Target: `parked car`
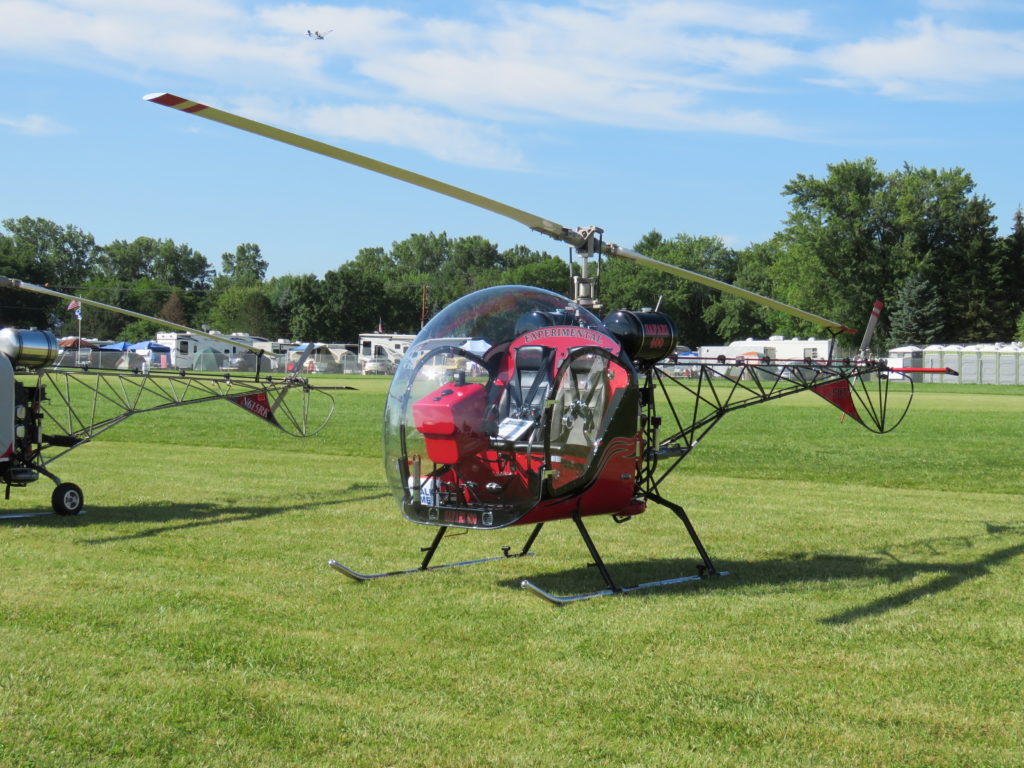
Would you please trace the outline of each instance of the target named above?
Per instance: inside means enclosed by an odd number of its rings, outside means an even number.
[[[365,362],[362,371],[363,375],[393,375],[395,372],[395,366],[391,361],[384,359],[373,359]]]

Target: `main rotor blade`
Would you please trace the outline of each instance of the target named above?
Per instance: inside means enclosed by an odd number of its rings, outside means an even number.
[[[77,300],[83,304],[103,309],[135,318],[154,322],[179,331],[200,336],[247,350],[258,354],[273,355],[267,351],[232,338],[210,333],[185,326],[177,323],[90,299],[61,292],[17,279],[9,278],[0,276],[0,288],[10,288],[68,300]]]
[[[331,145],[167,93],[145,95],[145,100],[182,111],[338,160],[442,194],[512,219],[536,231],[567,242],[576,242],[579,238],[574,233],[544,218],[455,186]]]
[[[145,100],[195,115],[347,163],[454,198],[519,222],[533,230],[569,244],[581,251],[587,246],[587,237],[583,234],[536,215],[441,181],[340,148],[168,93],[157,93],[144,96]],[[609,256],[624,258],[716,289],[823,326],[837,332],[855,332],[842,324],[747,290],[686,269],[652,259],[612,243],[602,243],[601,252]]]

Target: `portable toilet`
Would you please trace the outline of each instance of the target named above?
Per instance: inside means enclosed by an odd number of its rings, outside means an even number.
[[[966,384],[974,384],[981,383],[981,345],[977,344],[964,346],[961,355],[960,382]]]
[[[956,344],[943,345],[943,366],[948,369],[951,369],[959,374],[962,370],[963,364],[963,346]],[[958,375],[946,374],[942,374],[940,380],[944,383],[962,383],[962,378]]]
[[[998,371],[997,348],[997,344],[979,344],[979,375],[981,384],[998,384]]]
[[[1017,344],[995,344],[995,384],[1019,384],[1021,380],[1017,379],[1017,362],[1019,355]]]
[[[1024,359],[1024,346],[1019,343],[997,345],[997,383],[1004,385],[1024,384]]]
[[[945,345],[933,344],[925,347],[923,351],[923,365],[927,368],[946,368],[946,363],[944,362],[945,354]],[[923,381],[926,383],[937,383],[942,382],[944,374],[938,373],[928,373],[923,375]]]
[[[921,347],[911,345],[907,345],[890,349],[888,354],[890,367],[902,367],[907,368],[922,367],[923,359],[923,351]],[[919,373],[903,374],[903,375],[915,382],[921,382],[923,375]]]

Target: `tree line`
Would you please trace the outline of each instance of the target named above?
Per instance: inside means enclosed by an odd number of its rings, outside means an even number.
[[[736,250],[714,236],[646,234],[633,248],[641,253],[754,291],[854,327],[862,327],[874,301],[881,298],[888,307],[878,335],[879,345],[1024,340],[1024,221],[1018,209],[1009,235],[999,237],[991,200],[976,193],[971,175],[959,168],[939,170],[909,166],[886,173],[870,158],[831,165],[823,178],[799,174],[782,189],[790,208],[782,229],[769,240]],[[184,325],[295,340],[354,341],[359,333],[382,327],[391,332],[415,333],[433,313],[467,292],[498,284],[525,284],[567,293],[571,268],[565,259],[519,245],[504,250],[481,236],[450,237],[445,233],[414,234],[390,247],[366,247],[324,275],[302,274],[266,278],[267,263],[256,243],[244,243],[222,257],[217,271],[206,257],[182,242],[144,237],[101,245],[80,227],[29,217],[3,219],[0,235],[0,273]],[[694,346],[753,336],[822,334],[812,325],[732,296],[622,260],[610,260],[600,265],[600,296],[606,309],[659,307],[677,320],[681,342]],[[0,288],[0,322],[6,326],[47,328],[65,336],[79,327],[59,300]],[[88,308],[81,321],[82,336],[135,341],[155,335],[157,324]]]

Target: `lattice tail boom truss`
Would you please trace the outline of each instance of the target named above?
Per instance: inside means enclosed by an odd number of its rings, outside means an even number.
[[[257,378],[237,376],[153,372],[143,375],[132,372],[46,369],[38,372],[34,393],[29,397],[38,412],[39,438],[38,461],[48,464],[82,443],[87,442],[133,415],[220,400],[233,403],[296,438],[319,433],[333,414],[336,405],[330,391],[351,388],[342,386],[313,386],[303,377]]]
[[[807,391],[814,392],[870,431],[882,434],[895,429],[907,414],[913,394],[913,382],[901,376],[893,376],[885,364],[878,361],[760,361],[710,362],[705,360],[680,366],[682,375],[672,376],[657,367],[648,371],[646,382],[648,415],[645,421],[646,469],[640,485],[654,492],[664,479],[726,414],[736,410]],[[655,415],[654,401],[657,397],[668,413],[667,419]],[[902,385],[891,391],[890,384],[897,377]]]

